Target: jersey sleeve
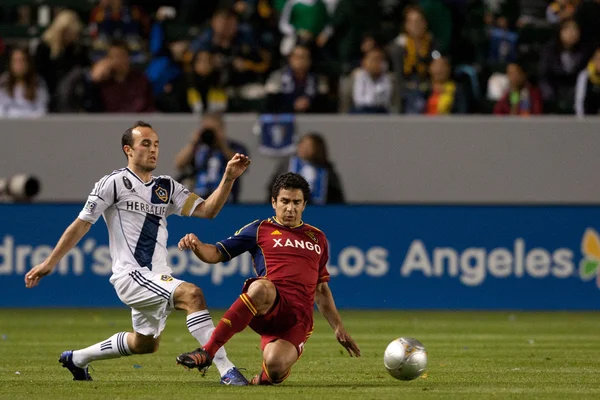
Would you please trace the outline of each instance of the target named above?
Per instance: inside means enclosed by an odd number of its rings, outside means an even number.
[[[202,203],[204,199],[194,193],[190,192],[186,187],[172,179],[171,178],[173,189],[171,199],[171,213],[186,217],[191,215],[198,205]]]
[[[226,261],[230,260],[235,257],[247,251],[250,251],[257,246],[257,233],[261,222],[258,219],[240,229],[232,236],[215,244],[217,248],[224,256]]]
[[[325,236],[323,234],[323,239],[324,247],[319,266],[319,274],[318,283],[325,282],[330,282],[330,275],[327,269],[327,265],[329,258],[329,247],[328,242]]]
[[[93,224],[95,223],[105,210],[116,202],[118,191],[114,173],[104,177],[98,181],[95,185],[78,217],[83,220]]]

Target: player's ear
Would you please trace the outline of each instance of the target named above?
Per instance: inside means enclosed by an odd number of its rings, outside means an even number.
[[[272,197],[271,198],[272,208],[275,209],[276,209],[276,199]]]
[[[304,201],[302,211],[304,211],[307,205],[307,201]]]

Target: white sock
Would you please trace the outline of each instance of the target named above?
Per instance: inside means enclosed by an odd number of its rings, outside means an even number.
[[[188,329],[192,335],[197,339],[201,346],[209,341],[212,333],[215,329],[212,319],[208,310],[203,310],[187,315],[186,322]],[[213,360],[213,364],[217,367],[222,377],[230,369],[234,367],[234,365],[228,358],[224,346],[217,351]]]
[[[93,345],[84,349],[73,351],[73,363],[79,367],[84,368],[92,361],[116,358],[124,356],[128,356],[132,354],[127,343],[128,332],[122,332],[115,334],[106,340]]]

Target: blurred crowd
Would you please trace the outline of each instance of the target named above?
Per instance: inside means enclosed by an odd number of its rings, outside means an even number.
[[[113,113],[202,113],[229,112],[292,113],[465,114],[532,115],[541,114],[598,114],[600,110],[600,0],[171,0],[153,1],[129,0],[71,1],[57,0],[23,1],[0,7],[0,53],[3,61],[0,79],[0,117],[34,117],[50,113],[108,112]]]

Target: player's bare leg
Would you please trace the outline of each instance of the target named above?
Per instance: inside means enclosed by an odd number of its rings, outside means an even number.
[[[266,314],[275,303],[277,296],[277,292],[274,284],[265,279],[260,279],[251,283],[247,292],[242,294],[232,305],[219,322],[210,339],[204,346],[204,348],[199,348],[191,352],[185,353],[177,357],[177,362],[189,368],[197,368],[202,371],[207,369],[211,365],[215,355],[222,347],[233,335],[244,330],[250,323],[254,316]]]
[[[178,286],[173,295],[175,309],[187,311],[186,323],[189,331],[196,340],[202,345],[208,342],[212,333],[215,329],[212,319],[206,305],[205,298],[201,289],[191,283],[185,282]],[[246,385],[248,382],[228,358],[224,348],[220,348],[214,356],[213,362],[219,371],[221,376],[221,383],[232,385]]]
[[[261,373],[252,378],[250,385],[272,385],[281,383],[289,377],[292,365],[298,360],[298,352],[295,346],[291,343],[285,340],[280,339],[266,345],[263,354],[263,363]]]

